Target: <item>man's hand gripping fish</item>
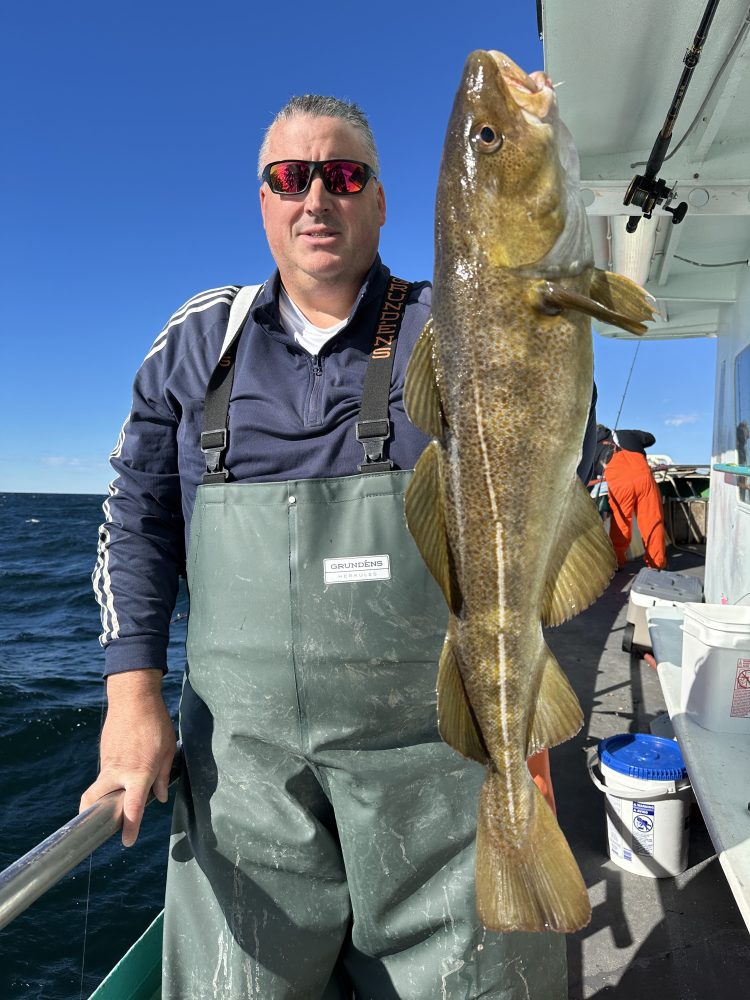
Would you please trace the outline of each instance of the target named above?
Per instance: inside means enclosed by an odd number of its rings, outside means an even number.
[[[528,76],[502,53],[476,51],[468,58],[446,135],[437,199],[433,314],[414,351],[407,374],[405,401],[410,418],[434,439],[421,456],[406,498],[406,519],[422,555],[443,590],[451,614],[438,674],[438,714],[441,736],[460,753],[487,766],[478,815],[476,882],[478,911],[490,929],[575,931],[589,922],[591,911],[585,884],[556,818],[529,774],[527,757],[575,736],[583,722],[579,702],[543,638],[542,625],[560,624],[592,604],[606,588],[617,563],[594,504],[576,475],[592,392],[593,358],[590,316],[641,334],[653,313],[648,294],[626,278],[594,269],[585,211],[579,196],[579,162],[571,138],[557,118],[554,90],[542,72]]]

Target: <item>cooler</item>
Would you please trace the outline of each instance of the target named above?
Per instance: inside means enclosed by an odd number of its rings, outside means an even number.
[[[622,649],[629,653],[634,646],[646,651],[651,651],[651,642],[647,626],[645,612],[646,608],[658,605],[672,606],[688,602],[698,603],[702,601],[702,581],[696,577],[644,567],[638,573],[631,587],[627,615],[627,623],[623,632]]]

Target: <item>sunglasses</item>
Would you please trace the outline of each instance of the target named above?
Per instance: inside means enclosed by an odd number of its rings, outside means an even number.
[[[376,176],[374,170],[365,163],[351,160],[335,159],[322,161],[288,160],[272,162],[263,169],[262,178],[269,186],[272,192],[282,195],[297,195],[307,192],[313,176],[318,171],[325,188],[329,193],[342,196],[356,194],[363,190],[370,179]]]

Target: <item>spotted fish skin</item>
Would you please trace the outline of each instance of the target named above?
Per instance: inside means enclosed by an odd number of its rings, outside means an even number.
[[[461,753],[484,764],[487,770],[479,805],[477,844],[477,903],[483,923],[494,930],[577,930],[590,920],[590,904],[580,872],[554,816],[528,772],[527,757],[573,736],[583,723],[579,702],[543,638],[542,624],[558,624],[587,607],[603,592],[615,569],[614,554],[591,499],[576,478],[593,382],[592,314],[640,332],[653,311],[645,292],[623,278],[595,271],[584,207],[580,201],[578,157],[569,135],[557,118],[554,90],[542,72],[528,76],[502,53],[477,51],[468,58],[448,127],[437,195],[433,311],[409,364],[404,401],[411,419],[434,438],[417,465],[406,500],[406,520],[422,554],[442,588],[451,613],[438,679],[438,714],[441,736]]]

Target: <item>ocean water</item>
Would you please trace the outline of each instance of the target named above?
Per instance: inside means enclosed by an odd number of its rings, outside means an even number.
[[[98,642],[100,620],[90,581],[95,557],[102,496],[0,493],[0,870],[5,868],[77,814],[80,795],[97,774],[98,742],[104,709],[103,652]],[[88,996],[163,906],[170,808],[155,801],[147,808],[138,843],[131,849],[124,849],[117,834],[0,933],[0,1000],[67,1000]],[[165,698],[175,720],[184,658],[185,621],[173,626],[169,653],[170,671],[165,680]],[[185,594],[181,592],[176,614],[187,611]]]

